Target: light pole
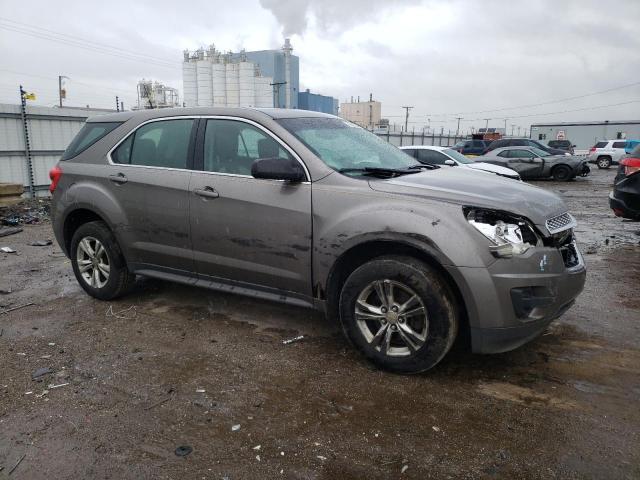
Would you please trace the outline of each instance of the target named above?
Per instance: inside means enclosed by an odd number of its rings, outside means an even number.
[[[58,75],[59,85],[59,107],[62,108],[62,101],[64,97],[66,100],[66,92],[67,91],[62,88],[63,79],[69,79],[69,77],[64,76],[60,75],[59,77]]]

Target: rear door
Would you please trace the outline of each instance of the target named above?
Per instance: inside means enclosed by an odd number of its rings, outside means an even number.
[[[534,153],[527,149],[512,149],[507,151],[509,160],[507,167],[516,171],[524,178],[535,178],[541,175],[544,163],[543,159],[535,155]]]
[[[108,177],[105,181],[112,195],[117,198],[127,217],[127,225],[121,226],[130,262],[135,269],[160,268],[169,271],[193,271],[193,257],[191,247],[188,210],[189,206],[189,184],[191,176],[190,165],[193,148],[195,144],[196,120],[192,118],[170,118],[151,121],[140,126],[120,143],[110,154],[110,163]]]
[[[626,153],[625,149],[627,145],[627,141],[623,141],[614,141],[612,144],[612,158],[614,162],[618,162],[622,157],[626,155]]]
[[[241,119],[220,117],[201,120],[197,149],[197,163],[190,189],[191,232],[196,267],[200,277],[213,281],[223,279],[311,297],[311,253],[312,231],[311,182],[291,183],[274,180],[258,179],[251,177],[251,165],[256,159],[278,157],[297,158],[289,148],[256,123]]]

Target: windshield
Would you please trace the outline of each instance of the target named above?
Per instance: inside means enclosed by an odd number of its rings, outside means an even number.
[[[330,167],[338,171],[349,169],[383,168],[390,169],[404,169],[417,164],[415,159],[394,146],[375,135],[356,125],[338,118],[288,118],[277,120],[281,125],[303,143]],[[350,171],[348,175],[359,175],[358,171]]]
[[[449,148],[442,151],[442,152],[459,163],[464,164],[468,164],[473,163],[475,162],[457,151],[456,151]]]
[[[540,157],[545,157],[553,155],[551,154],[550,153],[535,147],[531,147],[530,150],[531,151],[537,156]]]

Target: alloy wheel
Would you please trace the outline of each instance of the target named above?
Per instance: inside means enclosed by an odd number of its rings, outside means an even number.
[[[427,340],[429,325],[427,311],[420,297],[409,287],[399,282],[387,279],[373,281],[363,289],[357,299],[355,309],[355,317],[357,326],[368,343],[375,349],[385,355],[394,357],[409,356],[421,348]]]
[[[83,238],[78,244],[76,258],[78,268],[81,276],[86,283],[94,288],[101,288],[105,286],[109,279],[110,269],[109,257],[102,243],[98,239],[88,236]]]

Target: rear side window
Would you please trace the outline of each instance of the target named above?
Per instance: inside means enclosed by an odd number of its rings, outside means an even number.
[[[402,149],[402,151],[414,158],[415,158],[416,154],[416,149]]]
[[[66,149],[61,158],[63,160],[68,160],[78,155],[119,126],[122,122],[89,122],[84,125]]]
[[[613,142],[613,148],[625,148],[626,146],[627,141],[624,141],[620,142]]]
[[[193,119],[176,119],[152,122],[144,125],[139,128],[122,143],[118,147],[112,154],[112,161],[116,163],[157,167],[187,169],[189,149],[194,121]]]
[[[595,146],[595,148],[605,148],[607,146],[608,142],[604,141],[606,142],[597,142]]]

